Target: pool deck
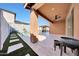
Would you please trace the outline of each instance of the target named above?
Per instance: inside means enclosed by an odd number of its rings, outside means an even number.
[[[60,50],[58,46],[56,49],[56,51],[54,51],[54,39],[60,39],[61,34],[60,36],[58,35],[48,34],[50,35],[39,35],[37,36],[39,40],[38,42],[33,44],[33,43],[30,42],[30,37],[25,35],[19,34],[20,37],[31,47],[34,51],[35,52],[40,56],[60,56]],[[70,48],[67,47],[67,52],[65,54],[63,51],[63,56],[75,56],[75,51],[72,53]]]

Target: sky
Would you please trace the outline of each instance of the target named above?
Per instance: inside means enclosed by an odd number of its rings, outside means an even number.
[[[24,9],[24,4],[22,3],[0,3],[0,8],[11,11],[15,13],[16,13],[16,20],[28,23],[30,23],[30,11],[26,9]],[[38,22],[39,26],[44,25],[49,25],[48,21],[41,17],[38,17]]]

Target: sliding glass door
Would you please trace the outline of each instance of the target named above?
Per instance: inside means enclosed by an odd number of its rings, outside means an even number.
[[[74,9],[72,9],[71,14],[70,14],[68,19],[67,20],[67,35],[70,36],[74,36]]]

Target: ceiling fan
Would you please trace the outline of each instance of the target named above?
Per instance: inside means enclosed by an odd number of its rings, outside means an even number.
[[[62,16],[56,15],[55,16],[55,20],[59,20],[61,17]]]

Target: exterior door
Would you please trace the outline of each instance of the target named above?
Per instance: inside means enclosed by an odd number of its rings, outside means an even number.
[[[68,30],[67,35],[70,36],[74,36],[74,17],[73,19],[74,13],[74,8],[71,12],[71,13],[67,21],[67,32]]]

